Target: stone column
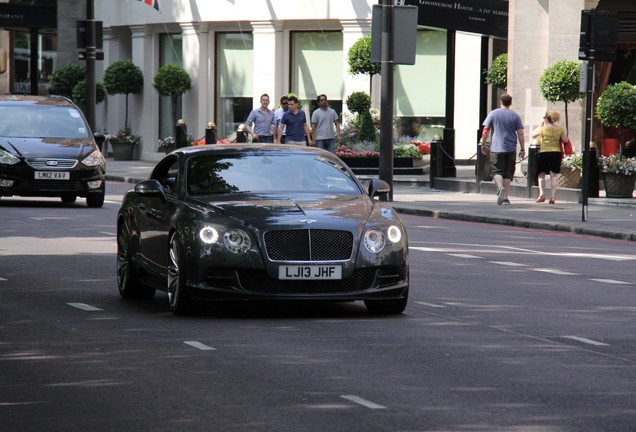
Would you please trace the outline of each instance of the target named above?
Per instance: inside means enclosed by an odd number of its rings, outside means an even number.
[[[132,131],[142,136],[142,142],[137,156],[144,160],[155,160],[159,154],[156,150],[158,135],[158,120],[159,98],[152,85],[152,81],[158,60],[156,56],[153,41],[153,32],[149,25],[130,26],[132,46],[132,62],[140,68],[144,77],[144,84],[142,93],[135,95],[129,95],[129,121]]]
[[[276,109],[282,92],[287,90],[282,88],[283,84],[277,81],[276,77],[283,68],[278,61],[280,53],[277,42],[282,36],[282,30],[277,25],[275,21],[253,21],[251,23],[253,30],[253,57],[254,61],[253,74],[253,103],[254,107],[259,106],[260,102],[259,98],[261,94],[266,93],[270,96],[270,109]]]
[[[188,126],[188,133],[197,139],[203,136],[206,125],[210,116],[208,98],[209,93],[208,88],[210,78],[208,67],[208,23],[180,23],[183,36],[183,67],[192,79],[192,89],[182,96],[182,115]]]

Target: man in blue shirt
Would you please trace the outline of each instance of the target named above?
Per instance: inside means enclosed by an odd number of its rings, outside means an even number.
[[[271,143],[276,142],[276,135],[274,113],[268,108],[270,101],[268,94],[263,94],[260,98],[261,106],[258,108],[251,111],[245,123],[245,130],[251,135],[254,142],[267,143]]]
[[[510,204],[508,197],[511,182],[514,176],[516,159],[516,145],[518,139],[520,146],[519,159],[525,158],[525,146],[524,127],[519,115],[510,109],[512,102],[512,96],[505,94],[500,97],[500,108],[491,111],[483,123],[481,152],[485,155],[490,154],[491,173],[497,189],[497,205]],[[492,136],[491,145],[487,144],[490,133]]]
[[[286,130],[286,144],[300,145],[306,146],[308,142],[310,146],[314,146],[314,142],[308,125],[306,116],[303,110],[299,109],[299,102],[296,96],[290,96],[288,100],[288,111],[283,114],[278,130],[278,134],[282,135],[284,127]]]

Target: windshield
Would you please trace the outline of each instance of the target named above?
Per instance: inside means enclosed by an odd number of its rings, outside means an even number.
[[[72,107],[29,104],[19,105],[12,104],[0,106],[0,136],[6,137],[43,138],[62,138],[66,139],[79,138],[86,138],[90,136],[85,122],[79,111]]]
[[[197,195],[209,194],[249,192],[281,192],[285,193],[302,192],[310,192],[356,194],[362,193],[357,183],[338,160],[314,154],[280,154],[268,155],[262,154],[254,154],[199,156],[189,160],[187,171],[188,193]]]

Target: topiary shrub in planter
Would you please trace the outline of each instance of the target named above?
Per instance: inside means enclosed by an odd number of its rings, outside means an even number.
[[[173,125],[176,125],[177,121],[177,106],[178,98],[192,88],[192,81],[189,75],[181,66],[173,64],[168,64],[159,68],[153,79],[153,86],[160,96],[170,96],[172,105],[172,115]]]
[[[623,127],[636,127],[636,86],[626,82],[620,82],[612,85],[608,85],[599,98],[596,107],[596,115],[604,126],[619,127],[620,131],[620,154],[623,154]]]
[[[73,90],[79,82],[85,79],[86,75],[85,68],[78,64],[66,64],[68,65],[61,66],[55,69],[50,80],[53,86],[53,92],[58,95],[73,99]]]
[[[491,66],[483,72],[485,76],[485,82],[493,86],[501,89],[505,91],[507,88],[507,69],[508,55],[505,53],[496,57],[491,64]]]
[[[580,68],[578,62],[562,60],[556,63],[546,69],[539,80],[539,89],[545,99],[549,102],[555,102],[560,101],[565,103],[565,120],[566,134],[569,130],[568,103],[581,99],[586,94],[579,92],[580,76]]]
[[[139,67],[129,60],[121,60],[113,63],[107,67],[104,73],[104,85],[109,95],[125,94],[125,128],[129,128],[128,119],[128,95],[141,92],[143,88],[143,74]]]
[[[356,124],[357,130],[357,138],[361,141],[376,141],[376,134],[373,120],[369,110],[371,105],[370,96],[363,92],[354,92],[347,98],[346,102],[347,108],[352,112],[357,114]]]

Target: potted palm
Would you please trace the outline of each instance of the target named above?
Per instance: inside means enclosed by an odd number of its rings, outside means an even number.
[[[600,156],[599,161],[605,188],[606,196],[612,198],[632,198],[636,178],[635,167],[635,158],[629,158],[623,155],[623,132],[625,127],[634,127],[636,123],[636,86],[626,82],[620,82],[608,86],[599,97],[596,108],[596,115],[604,126],[618,127],[620,132],[619,139],[620,150],[618,154]]]

